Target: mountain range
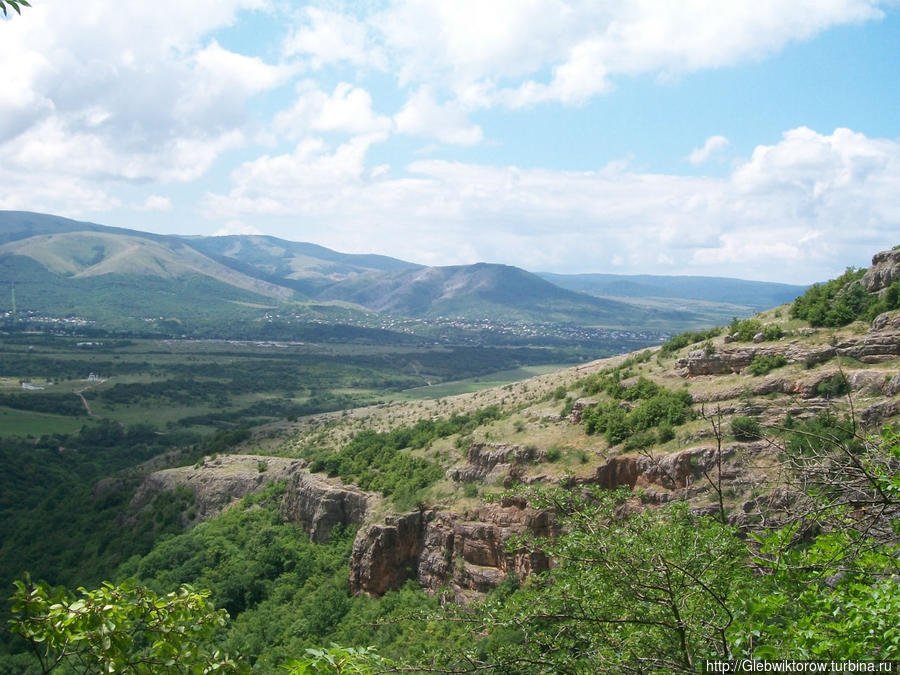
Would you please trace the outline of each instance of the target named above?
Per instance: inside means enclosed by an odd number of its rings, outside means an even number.
[[[262,317],[268,311],[325,315],[335,311],[358,318],[377,313],[400,317],[559,323],[611,328],[648,328],[666,331],[720,322],[794,299],[804,287],[742,280],[693,277],[535,274],[513,266],[485,263],[466,265],[428,267],[381,255],[340,253],[312,243],[293,242],[262,235],[201,236],[162,235],[27,212],[0,210],[0,311],[58,316],[77,316],[106,323],[123,324],[167,317],[189,325]]]

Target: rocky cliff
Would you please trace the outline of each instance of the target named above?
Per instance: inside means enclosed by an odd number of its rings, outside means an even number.
[[[281,512],[287,521],[297,523],[314,541],[325,542],[335,525],[358,525],[365,521],[370,508],[379,499],[375,496],[307,471],[303,460],[252,455],[224,455],[205,459],[193,466],[172,468],[153,472],[146,476],[130,503],[130,511],[134,513],[150,505],[160,493],[174,490],[180,486],[188,488],[194,494],[193,517],[184,524],[190,524],[209,519],[246,495],[257,492],[273,482],[286,481],[287,489],[282,499]]]
[[[523,499],[508,498],[497,504],[487,504],[462,514],[436,510],[423,510],[388,519],[384,524],[371,525],[358,533],[352,552],[350,584],[353,591],[379,595],[400,585],[407,579],[414,578],[424,587],[431,590],[447,587],[460,599],[475,593],[482,593],[494,588],[510,574],[522,576],[547,569],[549,562],[541,552],[526,547],[508,551],[508,545],[515,536],[525,534],[541,537],[552,536],[553,520],[550,513],[529,508]]]

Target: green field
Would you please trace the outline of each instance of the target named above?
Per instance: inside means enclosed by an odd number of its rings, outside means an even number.
[[[469,392],[512,382],[585,360],[585,349],[510,346],[488,347],[433,345],[319,343],[168,339],[109,339],[97,340],[41,334],[0,335],[0,436],[40,436],[71,433],[107,418],[125,426],[148,424],[163,434],[179,429],[200,433],[358,406],[386,400],[416,400]],[[44,390],[23,390],[22,381],[41,386]],[[78,393],[88,402],[92,415],[88,415]],[[87,379],[93,373],[100,381]]]

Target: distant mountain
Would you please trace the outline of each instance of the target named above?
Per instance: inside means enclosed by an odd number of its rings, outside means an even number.
[[[778,283],[751,281],[729,278],[693,276],[624,275],[604,274],[576,274],[572,275],[541,273],[540,277],[563,288],[600,297],[627,298],[672,298],[738,305],[757,311],[790,302],[805,291],[807,287]]]
[[[549,322],[569,322],[611,326],[636,325],[660,320],[658,314],[625,303],[601,299],[563,289],[519,268],[495,264],[480,263],[472,265],[423,268],[380,273],[371,273],[331,285],[320,294],[321,298],[349,301],[379,312],[423,317],[504,318]]]
[[[160,235],[28,212],[0,211],[0,311],[11,309],[15,297],[18,308],[59,316],[76,315],[104,322],[147,320],[164,316],[188,324],[220,325],[238,319],[259,319],[271,309],[293,317],[306,311],[319,320],[323,317],[358,316],[371,311],[420,318],[452,317],[670,331],[716,323],[794,298],[803,288],[728,279],[604,275],[536,275],[515,267],[486,263],[445,267],[427,267],[381,255],[343,254],[318,245],[256,235],[213,237]]]
[[[243,271],[255,270],[256,275],[295,289],[309,296],[314,296],[323,289],[343,280],[371,272],[384,272],[419,269],[420,265],[385,256],[370,254],[343,254],[315,244],[288,241],[269,236],[255,235],[234,235],[217,237],[191,237],[185,239],[191,246],[224,264]]]

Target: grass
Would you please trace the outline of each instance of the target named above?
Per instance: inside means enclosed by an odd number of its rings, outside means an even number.
[[[555,372],[569,365],[552,364],[539,366],[529,366],[497,372],[489,375],[464,379],[427,386],[404,390],[393,400],[411,400],[434,399],[479,391],[517,382],[540,375],[544,375]]]
[[[76,431],[89,422],[89,417],[71,417],[39,412],[16,410],[0,406],[0,437],[11,436],[40,436],[46,434],[71,433]]]

